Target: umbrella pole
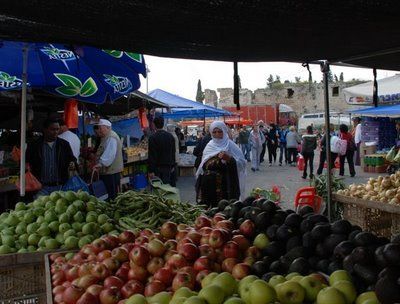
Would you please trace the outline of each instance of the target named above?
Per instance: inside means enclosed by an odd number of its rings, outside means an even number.
[[[20,149],[21,153],[20,168],[20,196],[23,197],[25,196],[25,185],[26,187],[25,172],[26,165],[25,163],[26,159],[25,155],[26,151],[26,106],[27,100],[26,102],[27,92],[27,77],[28,51],[28,47],[25,45],[23,49],[23,59],[22,82],[22,87],[21,110],[21,136]]]
[[[326,61],[321,63],[321,72],[323,73],[324,85],[324,91],[325,113],[325,130],[326,150],[327,172],[326,186],[327,188],[327,202],[326,202],[328,210],[328,217],[329,221],[332,221],[332,191],[331,187],[332,181],[332,172],[331,159],[330,136],[330,117],[329,112],[330,114],[329,105],[329,83],[328,76],[330,68],[328,63],[330,62]]]

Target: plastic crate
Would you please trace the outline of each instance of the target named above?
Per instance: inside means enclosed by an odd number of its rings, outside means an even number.
[[[373,201],[369,201],[351,197],[335,194],[333,196],[334,200],[343,205],[343,218],[349,221],[354,225],[358,225],[364,230],[372,232],[380,236],[384,236],[390,238],[391,236],[400,232],[400,205],[394,205]]]
[[[46,304],[45,264],[44,257],[45,253],[37,252],[38,253],[9,254],[0,256],[0,303],[19,303],[28,304],[33,303]]]

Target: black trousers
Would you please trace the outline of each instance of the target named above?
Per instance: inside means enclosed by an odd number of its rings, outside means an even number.
[[[266,150],[266,145],[265,141],[262,145],[262,148],[260,156],[260,162],[261,164],[264,160],[264,158]]]
[[[175,177],[176,175],[174,166],[163,166],[156,168],[156,170],[155,175],[161,179],[164,184],[169,184],[173,187],[177,186],[176,185],[176,179]]]
[[[297,148],[289,148],[287,149],[288,151],[288,163],[290,164],[292,163],[296,163],[297,154],[298,154]]]
[[[304,167],[303,176],[306,177],[307,175],[307,166],[309,162],[310,172],[310,177],[312,176],[313,172],[313,166],[314,156],[314,152],[310,152],[312,153],[303,153],[304,160],[305,164]]]
[[[348,152],[344,155],[341,155],[340,158],[340,170],[339,175],[344,175],[344,165],[346,158],[347,160],[351,177],[355,175],[354,158],[354,151],[346,151]]]
[[[325,151],[321,151],[320,154],[319,166],[317,170],[317,174],[319,175],[322,174],[324,166],[324,164],[326,160],[326,153]],[[339,154],[331,152],[331,168],[334,168],[335,166],[335,161],[338,155]]]
[[[276,150],[277,152],[277,145],[275,144],[269,143],[267,144],[268,150],[269,162],[271,165],[272,161],[276,162],[277,155]]]
[[[112,199],[114,199],[117,195],[120,189],[120,187],[121,173],[116,173],[114,174],[100,175],[100,181],[101,179],[104,183],[108,194],[109,200]]]

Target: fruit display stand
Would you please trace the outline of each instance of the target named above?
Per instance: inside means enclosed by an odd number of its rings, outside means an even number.
[[[334,201],[335,201],[343,206],[343,218],[355,225],[359,225],[364,230],[376,233],[377,235],[384,236],[389,238],[393,235],[400,233],[400,206],[391,204],[351,197],[339,194],[334,194],[333,197]]]
[[[0,295],[1,303],[31,303],[46,304],[46,294],[44,252],[36,252],[34,253],[22,253],[2,255],[0,259]]]

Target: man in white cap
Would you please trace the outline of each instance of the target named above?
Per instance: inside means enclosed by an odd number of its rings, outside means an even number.
[[[118,135],[111,129],[112,125],[111,122],[105,119],[100,119],[96,125],[98,126],[98,133],[101,139],[99,146],[96,153],[97,164],[95,165],[95,169],[99,170],[100,175],[100,179],[104,182],[110,199],[114,199],[118,192],[120,185],[121,173],[123,169],[122,143]]]

